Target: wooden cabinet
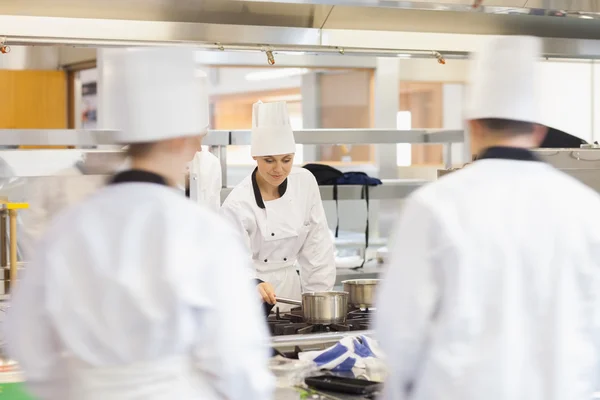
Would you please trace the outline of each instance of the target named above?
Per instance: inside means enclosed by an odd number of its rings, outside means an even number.
[[[62,71],[8,70],[0,70],[0,129],[67,129],[67,81],[66,74]],[[21,148],[62,148],[66,146],[21,146]]]
[[[62,71],[11,70],[0,70],[0,129],[67,129],[67,93],[66,74]]]

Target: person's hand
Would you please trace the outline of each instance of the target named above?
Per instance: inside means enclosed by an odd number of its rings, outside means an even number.
[[[264,302],[269,303],[267,304],[275,305],[276,303],[276,299],[275,292],[273,287],[270,283],[266,282],[264,282],[257,285],[257,287],[259,292]]]

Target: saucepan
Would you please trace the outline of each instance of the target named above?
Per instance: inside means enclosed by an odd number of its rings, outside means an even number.
[[[277,302],[292,305],[301,306],[303,310],[303,316],[307,323],[312,324],[333,324],[345,322],[348,309],[348,292],[330,291],[328,292],[308,292],[302,294],[302,301],[299,301],[285,298],[277,297]]]
[[[344,291],[349,292],[349,297],[348,304],[353,307],[364,309],[374,308],[375,304],[375,296],[376,288],[380,280],[378,279],[356,279],[354,280],[347,280],[342,282]]]

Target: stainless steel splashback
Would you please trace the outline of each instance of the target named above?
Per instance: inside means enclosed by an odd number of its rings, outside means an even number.
[[[539,158],[579,180],[600,193],[600,149],[539,149],[534,151]]]

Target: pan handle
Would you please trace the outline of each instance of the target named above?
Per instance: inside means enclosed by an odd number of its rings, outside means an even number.
[[[299,306],[302,306],[302,301],[294,300],[286,298],[280,297],[276,297],[277,303],[281,303]]]

